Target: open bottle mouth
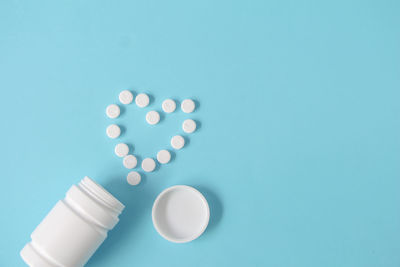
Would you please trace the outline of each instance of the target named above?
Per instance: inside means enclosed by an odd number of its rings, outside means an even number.
[[[110,193],[100,185],[94,181],[90,178],[86,176],[80,181],[79,186],[91,195],[91,196],[95,198],[106,206],[115,211],[119,214],[122,212],[125,207],[123,204]]]

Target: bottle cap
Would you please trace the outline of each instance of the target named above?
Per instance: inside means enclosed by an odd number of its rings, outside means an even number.
[[[158,195],[154,203],[152,210],[152,218],[154,226],[157,231],[161,236],[169,241],[177,243],[182,243],[189,242],[199,237],[205,230],[208,224],[210,215],[209,206],[206,199],[199,191],[192,187],[184,185],[177,185],[166,189]]]

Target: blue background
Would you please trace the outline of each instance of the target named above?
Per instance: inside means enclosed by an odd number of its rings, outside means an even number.
[[[0,266],[25,266],[18,255],[35,227],[72,184],[87,175],[101,183],[127,206],[118,225],[87,266],[262,266],[285,267],[399,267],[400,260],[400,1],[311,1],[94,1],[18,1],[2,0],[0,4],[0,49],[1,175]],[[121,117],[116,120],[125,130],[120,140],[133,144],[135,153],[141,157],[154,156],[159,149],[169,148],[170,137],[181,132],[181,121],[193,117],[201,123],[199,131],[187,137],[191,142],[175,155],[173,162],[144,177],[141,186],[131,187],[125,181],[127,171],[112,150],[117,141],[106,138],[105,127],[113,121],[105,116],[106,105],[118,102],[118,93],[124,89],[152,94],[152,105],[145,110],[132,105],[126,106]],[[193,185],[205,194],[211,206],[211,222],[203,236],[189,244],[173,244],[161,238],[154,229],[151,220],[151,206],[157,195],[164,189],[175,184]],[[145,124],[144,114],[151,109],[160,110],[161,101],[170,97],[181,101],[189,97],[198,100],[199,108],[191,115],[178,112],[164,117],[158,126]]]

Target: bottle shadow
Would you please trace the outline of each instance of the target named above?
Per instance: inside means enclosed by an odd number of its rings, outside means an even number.
[[[132,243],[129,243],[136,232],[140,231],[139,225],[147,215],[151,213],[152,206],[156,196],[156,192],[150,190],[148,186],[144,186],[146,183],[146,176],[142,174],[142,179],[145,179],[138,186],[134,187],[128,186],[124,179],[111,179],[109,183],[106,183],[104,187],[112,193],[118,192],[117,197],[126,206],[120,217],[120,221],[113,230],[109,232],[109,236],[100,247],[85,266],[96,266],[105,259],[122,248],[128,246],[132,247]],[[200,191],[203,194],[207,201],[210,209],[210,220],[207,228],[202,236],[206,236],[216,228],[222,219],[223,215],[223,204],[217,195],[207,187],[202,185],[194,185],[193,187]]]
[[[145,186],[146,182],[146,176],[141,173],[142,177],[142,182],[137,186],[132,187],[128,185],[125,179],[110,179],[110,181],[103,186],[113,194],[117,192],[116,197],[126,206],[120,216],[120,220],[113,230],[110,231],[107,238],[85,266],[96,266],[101,262],[112,254],[126,246],[132,246],[132,244],[128,244],[136,232],[140,231],[139,225],[143,220],[151,211],[155,192],[151,192],[148,186]]]

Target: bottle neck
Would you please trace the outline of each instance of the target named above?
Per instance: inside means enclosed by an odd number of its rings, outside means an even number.
[[[90,178],[86,176],[80,182],[78,186],[83,190],[85,191],[102,204],[109,208],[117,213],[117,217],[120,214],[125,207],[121,202],[112,195],[100,185],[98,184]]]
[[[124,208],[124,205],[120,202],[102,187],[88,177],[84,177],[78,185],[73,185],[66,194],[65,199],[63,201],[65,205],[72,209],[75,213],[77,215],[101,231],[107,231],[113,228],[118,223],[119,219],[118,217]]]

